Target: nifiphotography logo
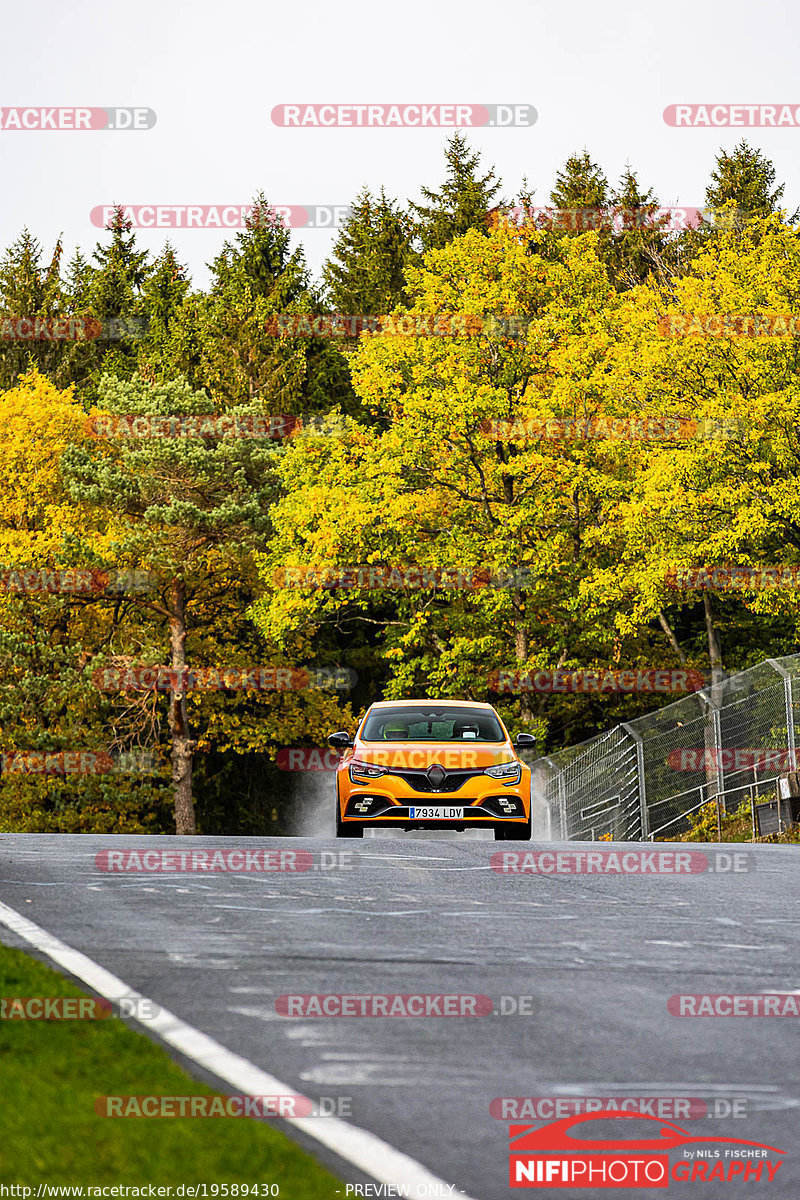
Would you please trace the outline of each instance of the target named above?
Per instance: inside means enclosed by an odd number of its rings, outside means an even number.
[[[530,1125],[510,1124],[510,1187],[667,1188],[671,1182],[739,1182],[768,1183],[773,1181],[784,1160],[773,1158],[785,1152],[772,1146],[740,1139],[699,1135],[659,1119],[638,1113],[607,1110],[590,1115],[579,1114],[537,1128]],[[592,1121],[651,1122],[652,1137],[630,1138],[620,1134],[617,1138],[593,1139]],[[669,1151],[682,1152],[671,1166]],[[576,1136],[572,1131],[575,1126],[585,1126]],[[686,1149],[698,1143],[704,1143],[701,1149]]]

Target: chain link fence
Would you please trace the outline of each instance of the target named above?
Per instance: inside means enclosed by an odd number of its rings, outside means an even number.
[[[689,828],[688,818],[709,801],[717,801],[723,813],[734,811],[748,798],[754,814],[754,802],[778,799],[778,778],[796,769],[795,709],[800,693],[800,654],[767,661],[645,716],[532,763],[534,794],[542,806],[547,834],[553,840],[588,840],[605,839],[639,841],[673,837]]]

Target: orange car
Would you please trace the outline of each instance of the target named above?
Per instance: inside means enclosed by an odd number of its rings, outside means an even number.
[[[367,710],[354,739],[346,732],[333,733],[328,740],[333,747],[345,751],[336,773],[336,821],[338,837],[362,837],[365,828],[493,829],[496,840],[531,839],[531,770],[515,755],[515,749],[535,745],[535,737],[523,732],[513,741],[494,708],[488,704],[457,701],[402,700],[376,703]]]

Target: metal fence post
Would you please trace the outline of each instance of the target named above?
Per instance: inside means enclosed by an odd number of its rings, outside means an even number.
[[[784,667],[774,659],[766,659],[770,666],[779,674],[783,681],[785,709],[787,729],[787,736],[789,756],[789,767],[791,771],[797,771],[795,730],[793,710],[792,677]]]
[[[545,798],[547,814],[547,841],[553,840],[553,830],[552,809],[550,801],[550,785],[553,781],[552,775],[547,781],[544,787],[543,791]],[[540,761],[544,762],[555,777],[557,782],[560,773],[558,768],[549,756],[544,756]]]
[[[717,795],[716,800],[718,815],[718,826],[719,824],[719,807],[721,802],[723,812],[727,813],[725,793],[725,780],[722,754],[723,750],[722,743],[721,716],[720,709],[715,706],[712,712],[712,721],[716,762]]]
[[[789,672],[779,663],[773,659],[767,659],[768,664],[782,677],[783,685],[789,759],[789,770],[797,771],[794,717],[793,710],[792,678]],[[776,796],[778,832],[783,831],[782,810],[782,802],[780,790],[780,782],[776,778]]]
[[[649,817],[647,805],[643,739],[632,727],[630,723],[623,723],[619,726],[629,735],[634,742],[636,751],[637,771],[641,833],[641,841],[649,839]]]
[[[563,797],[562,769],[557,766],[549,756],[544,756],[542,761],[546,763],[555,776],[559,806],[560,811]],[[553,840],[553,828],[552,811],[549,796],[547,798],[547,818],[548,840]],[[547,792],[552,781],[551,778],[546,785]],[[561,821],[561,813],[559,810],[559,824]],[[563,831],[560,831],[560,836],[563,840]]]
[[[725,812],[725,784],[722,754],[722,737],[720,708],[714,696],[701,689],[695,694],[711,711],[711,728],[713,735],[713,751],[715,763],[715,792],[713,796],[708,797],[707,802],[714,800],[719,818],[719,807],[721,802]],[[706,779],[705,788],[709,789],[708,770],[706,766]],[[707,711],[704,715],[704,728],[707,729]],[[704,731],[704,741],[707,750],[707,737]],[[711,693],[716,689],[712,688]]]

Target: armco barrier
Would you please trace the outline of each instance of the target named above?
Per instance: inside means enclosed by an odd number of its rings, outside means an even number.
[[[688,829],[688,817],[710,802],[716,802],[721,812],[737,809],[744,800],[749,800],[755,824],[755,806],[778,798],[780,777],[799,768],[795,730],[795,706],[800,696],[800,654],[780,659],[770,659],[631,722],[616,727],[592,739],[533,762],[535,795],[545,808],[545,823],[553,840],[650,840],[669,837]]]

